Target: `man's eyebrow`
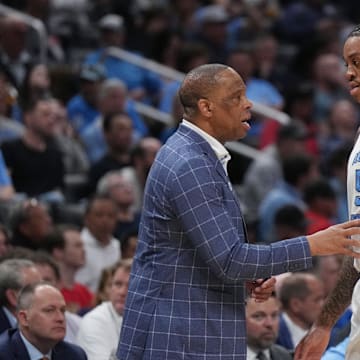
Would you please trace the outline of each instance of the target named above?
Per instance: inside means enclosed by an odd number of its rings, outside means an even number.
[[[347,56],[350,57],[360,56],[360,51],[355,51],[351,53]],[[346,58],[342,57],[344,61],[346,60],[344,59]]]

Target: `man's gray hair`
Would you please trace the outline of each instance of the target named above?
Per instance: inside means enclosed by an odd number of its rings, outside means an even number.
[[[28,309],[32,306],[34,298],[34,295],[38,287],[47,287],[52,288],[58,291],[58,289],[54,286],[44,281],[40,281],[40,282],[25,285],[21,290],[18,296],[17,307],[17,312]]]
[[[109,93],[109,92],[114,89],[119,88],[123,91],[126,96],[127,92],[127,88],[126,84],[122,80],[114,78],[110,78],[102,82],[98,92],[98,99],[101,100],[105,98]]]
[[[118,170],[113,170],[108,172],[103,176],[102,176],[98,182],[96,190],[96,194],[108,196],[109,195],[110,185],[110,179],[115,176],[123,177],[122,173]]]
[[[7,289],[20,290],[24,286],[24,282],[22,272],[22,270],[31,267],[35,266],[33,262],[29,260],[25,259],[7,259],[0,263],[0,305],[2,306],[7,305],[7,301],[6,292]]]

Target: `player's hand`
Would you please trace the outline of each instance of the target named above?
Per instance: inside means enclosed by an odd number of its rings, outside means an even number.
[[[360,258],[360,254],[352,249],[355,247],[360,247],[360,240],[351,239],[351,236],[360,235],[360,219],[358,219],[334,225],[326,229],[307,236],[312,256],[321,255],[326,255],[341,254],[351,256],[355,258]]]
[[[258,302],[262,302],[267,300],[275,290],[276,277],[271,277],[271,278],[263,279],[258,279],[250,282],[250,281],[246,283],[246,286],[253,299]]]

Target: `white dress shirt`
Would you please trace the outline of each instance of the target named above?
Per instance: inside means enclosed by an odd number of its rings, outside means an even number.
[[[269,349],[261,350],[257,350],[256,352],[251,348],[248,345],[247,348],[247,356],[246,360],[258,360],[257,357],[257,353],[258,355],[259,351],[262,351],[264,355],[265,355],[267,360],[271,360],[270,353]]]
[[[76,274],[76,281],[88,287],[93,292],[97,291],[98,286],[102,270],[106,268],[110,267],[120,260],[121,256],[120,245],[120,241],[114,238],[111,239],[108,245],[103,245],[98,241],[94,237],[86,227],[81,232],[81,237],[84,243],[86,254],[86,263]]]
[[[122,321],[122,317],[116,312],[111,302],[103,302],[85,315],[82,319],[77,336],[76,343],[83,348],[87,355],[89,360],[109,360],[112,353],[114,353],[118,345]]]
[[[285,312],[282,313],[285,322],[288,328],[291,335],[294,346],[294,349],[302,339],[308,332],[308,330],[302,328],[293,322]]]

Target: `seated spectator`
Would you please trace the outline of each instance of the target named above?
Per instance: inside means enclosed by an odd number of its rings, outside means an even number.
[[[265,32],[256,34],[254,41],[254,46],[253,55],[255,66],[255,77],[266,80],[275,86],[282,94],[286,93],[283,88],[288,85],[287,81],[291,80],[291,75],[289,65],[285,56],[281,56],[281,45],[278,39],[271,33],[267,31],[263,31]]]
[[[126,31],[124,19],[120,16],[115,14],[108,14],[100,19],[98,26],[100,33],[100,47],[96,50],[86,56],[85,64],[103,64],[106,70],[106,77],[119,79],[125,83],[129,91],[129,97],[135,100],[149,102],[153,102],[159,93],[161,85],[160,79],[158,75],[150,71],[137,66],[125,60],[114,57],[107,53],[107,47],[123,48],[126,38]]]
[[[253,48],[239,47],[231,50],[228,56],[226,63],[238,72],[242,77],[246,85],[246,93],[249,100],[273,107],[278,109],[282,109],[284,105],[284,101],[283,97],[277,89],[269,81],[255,77],[255,65],[253,57]]]
[[[268,193],[274,188],[279,181],[283,179],[282,163],[286,157],[297,154],[301,154],[305,152],[305,143],[307,135],[306,129],[299,123],[295,122],[290,124],[281,126],[277,134],[276,142],[266,147],[257,158],[253,160],[244,174],[243,189],[241,198],[248,218],[254,218],[258,213],[258,209],[260,204]]]
[[[242,77],[246,86],[246,95],[249,100],[254,102],[275,108],[281,110],[284,105],[284,98],[273,84],[266,80],[255,77],[255,64],[252,51],[254,50],[249,47],[239,46],[231,49],[225,63],[236,70]],[[252,116],[251,127],[248,133],[246,141],[252,145],[257,147],[259,143],[262,128],[264,123],[262,118],[258,116]]]
[[[303,126],[306,132],[306,136],[304,139],[304,151],[317,157],[319,154],[319,146],[318,142],[319,136],[319,126],[315,123],[313,115],[314,103],[314,91],[313,84],[309,81],[299,81],[295,86],[294,81],[290,82],[291,86],[285,93],[285,101],[284,112],[288,114],[290,118],[297,122]],[[282,125],[278,121],[271,119],[267,119],[263,125],[261,130],[259,142],[259,148],[262,149],[275,142],[279,131]],[[286,86],[289,84],[283,84]]]
[[[282,308],[280,323],[279,334],[276,343],[290,350],[294,350],[297,345],[309,330],[320,312],[324,301],[324,295],[323,284],[315,275],[308,273],[294,273],[283,280],[278,293]]]
[[[98,305],[105,301],[108,301],[110,297],[110,292],[112,280],[112,269],[110,266],[109,268],[105,268],[101,271],[101,275],[99,283],[97,290],[95,294],[95,305]]]
[[[138,113],[135,108],[134,102],[128,98],[128,93],[125,85],[120,79],[106,79],[100,87],[97,98],[99,113],[95,121],[86,128],[80,137],[84,145],[86,152],[91,163],[95,162],[105,155],[107,148],[106,140],[103,131],[103,119],[106,117],[116,113],[125,113],[131,118],[133,131],[132,138],[133,144],[140,138],[148,134],[148,127]]]
[[[132,166],[121,168],[120,173],[134,185],[135,189],[135,199],[134,210],[140,212],[142,208],[143,194],[147,177],[152,164],[156,156],[156,155],[162,144],[157,138],[151,137],[145,137],[139,141],[131,151],[131,160]]]
[[[89,168],[89,162],[86,154],[81,144],[76,138],[73,130],[68,120],[65,107],[59,99],[54,99],[52,108],[56,123],[54,140],[56,145],[61,152],[65,170],[65,175],[86,175]]]
[[[97,94],[101,84],[105,77],[105,68],[100,64],[94,64],[92,65],[83,65],[80,70],[79,77],[79,92],[70,99],[67,104],[67,111],[70,123],[77,135],[81,138],[86,128],[95,122],[96,119],[99,115],[97,100]]]
[[[315,160],[305,154],[297,155],[286,157],[282,164],[283,180],[278,182],[275,187],[271,190],[260,204],[258,216],[259,218],[258,232],[260,240],[267,243],[275,241],[274,232],[274,219],[276,211],[283,206],[291,204],[297,206],[304,211],[306,206],[303,200],[303,191],[306,184],[318,176],[318,171]]]
[[[81,238],[80,232],[77,227],[70,225],[59,225],[54,230],[47,238],[47,246],[46,250],[50,253],[58,265],[60,273],[60,282],[59,287],[65,299],[68,311],[76,313],[85,311],[94,306],[94,295],[87,287],[75,281],[75,274],[85,263],[85,251],[83,241]]]
[[[32,261],[23,259],[8,259],[2,261],[0,264],[0,333],[2,333],[6,330],[17,326],[16,310],[18,298],[17,295],[20,289],[26,285],[41,281],[41,276]]]
[[[49,235],[53,228],[53,222],[50,214],[46,206],[35,199],[29,199],[17,203],[11,211],[9,220],[12,233],[11,242],[12,246],[20,246],[34,250],[44,248],[46,244],[46,237]]]
[[[12,184],[12,181],[8,173],[7,169],[1,149],[0,150],[0,200],[5,201],[9,200],[13,198],[15,194],[15,192],[14,188]]]
[[[134,211],[135,199],[135,191],[134,184],[118,171],[109,171],[99,181],[97,187],[97,194],[111,197],[116,203],[118,210],[117,221],[114,233],[115,237],[121,240],[124,233],[131,231],[138,231],[138,228],[140,220],[140,212]]]
[[[290,204],[283,206],[276,211],[274,220],[275,232],[274,230],[276,241],[297,237],[307,233],[307,228],[308,224],[305,215],[304,211],[295,205]]]
[[[138,232],[136,231],[130,231],[125,233],[124,233],[121,239],[121,247],[122,259],[131,259],[133,258],[135,254],[138,241]]]
[[[128,289],[128,285],[132,261],[121,261],[113,266],[112,271],[112,278],[109,301],[103,302],[85,315],[82,320],[77,338],[77,344],[85,350],[89,360],[109,359],[116,351],[120,334],[120,330],[122,322],[122,318]]]
[[[59,290],[53,286],[45,283],[37,283],[37,284],[25,286],[20,293],[18,297],[17,315],[19,327],[4,332],[0,338],[0,359],[29,359],[31,353],[34,358],[40,359],[66,360],[86,360],[87,358],[83,350],[76,345],[63,341],[66,331],[65,314],[65,302]]]
[[[195,13],[193,19],[196,23],[196,28],[194,33],[192,36],[199,42],[203,44],[208,48],[209,54],[209,62],[213,62],[226,63],[226,59],[229,52],[228,45],[229,35],[227,30],[230,18],[223,4],[211,4],[199,8]]]
[[[336,218],[336,222],[343,222],[348,220],[348,216],[347,191],[346,186],[347,188],[347,163],[353,147],[353,143],[347,143],[337,148],[329,154],[328,160],[324,172],[329,179],[331,185],[335,191],[336,195],[337,203],[336,207],[338,211]]]
[[[14,15],[9,15],[2,18],[0,24],[1,32],[0,45],[1,49],[0,54],[0,63],[3,68],[5,68],[10,78],[13,85],[18,89],[22,86],[26,73],[32,62],[32,58],[26,48],[26,38],[29,28],[25,21]]]
[[[11,239],[9,229],[8,231],[7,227],[0,223],[0,258],[4,257],[7,254],[10,249],[11,245]]]
[[[111,170],[117,170],[123,167],[130,165],[131,161],[130,155],[130,151],[132,143],[132,136],[133,132],[131,119],[125,113],[114,113],[103,118],[103,131],[107,146],[107,151],[102,157],[91,166],[89,173],[89,189],[92,194],[95,190],[99,179]]]
[[[29,26],[29,33],[27,37],[27,44],[32,57],[36,59],[39,56],[46,56],[46,61],[53,65],[58,64],[64,64],[66,61],[63,46],[62,48],[61,40],[55,33],[51,27],[50,18],[54,10],[53,6],[54,2],[53,1],[33,0],[28,0],[22,3],[25,5],[22,11],[26,14],[30,15],[34,20],[32,21],[41,21],[44,25],[47,33],[46,37],[39,39],[38,27],[34,26]],[[44,55],[41,51],[47,52]],[[73,5],[75,9],[75,2]]]
[[[322,125],[329,117],[331,109],[336,101],[348,98],[347,89],[347,83],[343,71],[342,57],[337,54],[329,52],[322,53],[320,52],[313,61],[312,66],[312,80],[314,84],[314,111],[313,115],[316,123]]]
[[[51,255],[45,252],[41,251],[36,251],[30,256],[41,276],[42,280],[50,284],[59,289],[60,283],[60,272],[59,268],[54,260]],[[65,311],[66,327],[66,334],[64,340],[74,344],[79,328],[81,317],[73,312]]]
[[[44,64],[40,63],[33,63],[27,70],[23,83],[19,91],[20,101],[20,105],[25,104],[38,98],[42,98],[47,95],[49,96],[51,93],[51,81],[48,67]],[[22,117],[17,120],[22,120]]]
[[[345,99],[339,99],[331,105],[329,117],[326,120],[322,126],[322,131],[318,135],[318,139],[320,150],[320,161],[326,166],[332,153],[338,148],[350,143],[353,144],[356,139],[356,134],[359,124],[359,112],[356,105],[351,100]]]
[[[337,213],[337,205],[336,194],[329,182],[324,179],[320,179],[307,183],[303,191],[304,200],[307,206],[305,213],[306,218],[308,223],[307,234],[311,234],[324,229],[334,224],[334,220]]]
[[[184,73],[188,72],[195,67],[203,64],[208,63],[209,57],[208,50],[206,46],[200,43],[191,43],[185,42],[179,51],[176,62],[176,68],[180,71]],[[179,89],[181,82],[177,80],[173,80],[164,84],[162,88],[161,95],[158,107],[162,112],[172,113],[173,105],[175,97],[176,98],[178,89]]]
[[[257,302],[250,297],[247,299],[246,306],[247,347],[247,359],[291,360],[292,356],[289,351],[283,347],[276,344],[275,343],[279,331],[280,309],[280,304],[274,293],[264,302]]]
[[[18,92],[16,88],[10,83],[9,77],[5,70],[0,66],[0,144],[6,141],[17,139],[22,137],[24,133],[24,126],[20,122],[16,121],[13,115],[14,109],[18,109]]]
[[[321,2],[307,1],[289,1],[284,3],[284,7],[280,17],[276,25],[276,27],[278,34],[283,41],[294,43],[297,45],[303,44],[316,37],[317,31],[321,30],[324,31],[329,31],[334,24],[335,18],[327,16],[327,13],[335,10],[332,5]]]
[[[119,240],[114,238],[112,234],[115,228],[116,222],[117,211],[115,202],[110,198],[102,196],[94,196],[88,203],[85,211],[84,222],[84,227],[81,232],[81,237],[84,243],[86,255],[85,265],[79,269],[76,275],[76,281],[88,287],[94,293],[98,287],[102,269],[112,266],[121,258],[120,244]]]
[[[55,121],[52,109],[53,103],[53,99],[47,98],[38,98],[26,105],[24,109],[25,132],[23,138],[3,143],[2,149],[6,165],[10,173],[16,193],[22,193],[30,197],[36,196],[50,202],[60,202],[64,200],[62,192],[64,181],[64,167],[61,154],[53,142],[54,137]]]

